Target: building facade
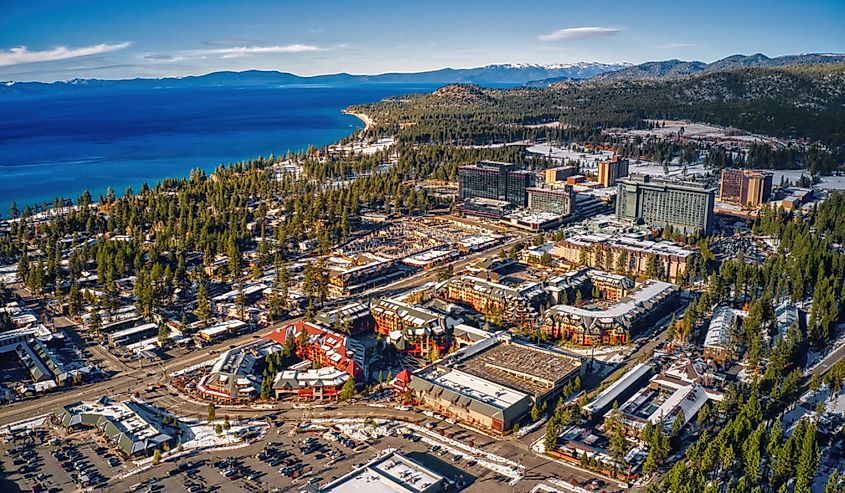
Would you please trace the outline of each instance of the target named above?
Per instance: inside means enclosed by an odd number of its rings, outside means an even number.
[[[598,164],[598,182],[607,187],[615,186],[618,179],[628,176],[629,170],[629,163],[627,159],[621,159],[615,156],[609,161],[600,161]]]
[[[653,179],[647,175],[634,175],[618,182],[616,212],[616,217],[621,220],[636,222],[641,221],[654,227],[665,228],[671,227],[674,231],[685,234],[696,233],[709,234],[713,227],[715,196],[715,189],[693,182],[676,182]]]
[[[426,309],[401,301],[383,297],[371,306],[371,311],[376,324],[375,332],[385,337],[400,351],[425,355],[435,348],[442,350],[447,349],[448,339],[444,317]]]
[[[459,187],[459,197],[463,200],[478,198],[483,198],[504,201],[518,207],[526,207],[526,188],[534,184],[533,173],[523,170],[518,170],[516,164],[491,161],[481,161],[476,165],[463,166],[458,169]]]
[[[771,172],[740,169],[726,169],[721,172],[720,189],[720,201],[744,207],[757,208],[770,199],[772,188],[773,175]]]
[[[550,212],[562,216],[567,216],[573,213],[574,197],[575,193],[571,186],[567,186],[563,189],[555,189],[532,187],[526,189],[527,192],[528,208],[535,211]]]
[[[560,339],[579,346],[610,345],[625,344],[630,341],[631,336],[645,329],[676,309],[679,299],[679,288],[675,285],[660,281],[647,281],[626,297],[611,305],[601,309],[585,308],[563,304],[552,306],[545,314],[542,324],[542,329],[551,339]]]
[[[651,241],[624,235],[582,234],[569,237],[556,243],[551,253],[572,265],[582,265],[632,276],[644,276],[651,269],[656,269],[659,277],[673,281],[686,272],[688,263],[696,252],[682,247],[669,241]]]
[[[471,276],[462,276],[449,279],[438,291],[438,296],[451,301],[456,301],[470,306],[477,312],[491,316],[498,314],[503,322],[518,323],[532,319],[537,316],[537,311],[544,298],[544,292],[540,283],[528,283],[514,287],[508,286],[479,277]]]

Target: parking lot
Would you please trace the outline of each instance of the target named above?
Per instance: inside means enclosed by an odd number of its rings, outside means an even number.
[[[14,440],[9,443],[3,444],[0,459],[4,473],[3,491],[64,491],[73,490],[81,486],[90,486],[104,483],[110,477],[123,471],[123,462],[109,450],[88,437],[75,437],[63,440],[52,436],[45,430],[24,439]]]
[[[397,448],[407,455],[466,487],[481,478],[493,481],[503,480],[490,471],[481,467],[471,458],[458,457],[441,447],[433,447],[412,435],[387,436],[366,442],[352,439],[335,430],[321,430],[293,434],[291,425],[274,429],[264,440],[239,449],[216,452],[203,452],[160,464],[123,479],[110,481],[103,491],[124,492],[128,491],[149,492],[159,491],[222,492],[297,491],[310,482],[325,484],[369,461],[388,448]]]

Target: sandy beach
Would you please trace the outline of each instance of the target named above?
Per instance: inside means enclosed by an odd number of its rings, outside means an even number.
[[[352,112],[344,110],[343,113],[353,116],[361,120],[365,125],[365,130],[369,129],[374,123],[371,117],[370,118],[367,114],[361,113]]]

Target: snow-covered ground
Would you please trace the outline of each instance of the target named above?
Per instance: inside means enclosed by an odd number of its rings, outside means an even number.
[[[317,431],[326,430],[330,426],[334,426],[343,434],[357,441],[366,441],[386,436],[394,432],[399,434],[410,433],[421,437],[422,441],[430,445],[437,445],[447,450],[452,455],[456,454],[476,460],[477,464],[495,473],[510,479],[509,484],[514,485],[525,475],[525,467],[514,461],[438,434],[427,428],[406,422],[381,419],[372,420],[368,422],[359,418],[345,418],[343,419],[314,419],[307,429]]]
[[[42,426],[49,416],[49,414],[43,414],[7,425],[0,428],[0,435],[6,435],[17,432],[34,429]]]
[[[681,166],[676,162],[672,164],[668,167],[668,174],[664,174],[664,168],[662,163],[650,161],[629,161],[629,173],[634,174],[646,174],[656,177],[669,177],[676,178],[691,177],[695,175],[706,175],[713,171],[705,168],[702,162],[687,165],[685,168]]]
[[[585,169],[597,169],[599,161],[604,161],[608,160],[613,156],[613,152],[609,151],[584,152],[542,144],[538,144],[527,147],[528,152],[559,160],[564,164],[573,161],[578,162],[581,167]]]
[[[386,138],[382,138],[373,143],[361,140],[342,145],[334,145],[329,147],[330,151],[335,151],[349,153],[369,155],[375,154],[388,148],[394,144],[394,140],[391,136]]]
[[[690,139],[703,140],[727,140],[746,143],[757,142],[766,142],[784,145],[784,142],[767,136],[754,134],[737,129],[702,123],[698,123],[682,120],[648,120],[650,121],[660,123],[660,127],[652,129],[618,130],[608,130],[607,133],[621,135],[646,137],[651,136],[664,137],[675,137],[683,127],[683,136]]]

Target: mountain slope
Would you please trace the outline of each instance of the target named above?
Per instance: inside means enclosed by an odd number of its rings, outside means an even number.
[[[389,73],[374,75],[354,75],[343,73],[305,77],[285,72],[252,70],[241,72],[216,72],[200,76],[190,76],[175,78],[117,80],[81,79],[50,83],[30,82],[12,82],[0,83],[0,94],[43,94],[67,91],[96,90],[129,90],[204,87],[240,87],[300,84],[350,84],[373,83],[423,83],[434,84],[467,83],[487,85],[505,84],[512,85],[523,84],[531,80],[554,77],[565,77],[575,79],[586,79],[606,72],[626,68],[629,64],[606,64],[595,62],[581,62],[574,64],[538,65],[534,64],[503,64],[464,69],[447,68],[438,70],[412,73]]]
[[[750,56],[742,55],[733,55],[708,64],[700,61],[689,61],[673,60],[648,62],[612,72],[597,75],[594,80],[619,80],[623,79],[632,80],[685,77],[698,74],[745,68],[767,68],[791,65],[840,63],[845,62],[845,55],[839,54],[813,54],[789,55],[771,58],[759,53]]]
[[[589,140],[603,129],[613,127],[645,127],[647,119],[675,118],[724,125],[775,136],[803,138],[839,148],[845,148],[845,64],[794,65],[770,68],[745,68],[680,77],[658,79],[565,81],[543,89],[529,88],[496,89],[456,86],[430,94],[386,100],[375,104],[357,106],[355,110],[368,114],[385,130],[399,134],[400,140],[416,143],[460,142],[477,144],[525,139]],[[534,128],[538,124],[558,121],[561,126]]]

